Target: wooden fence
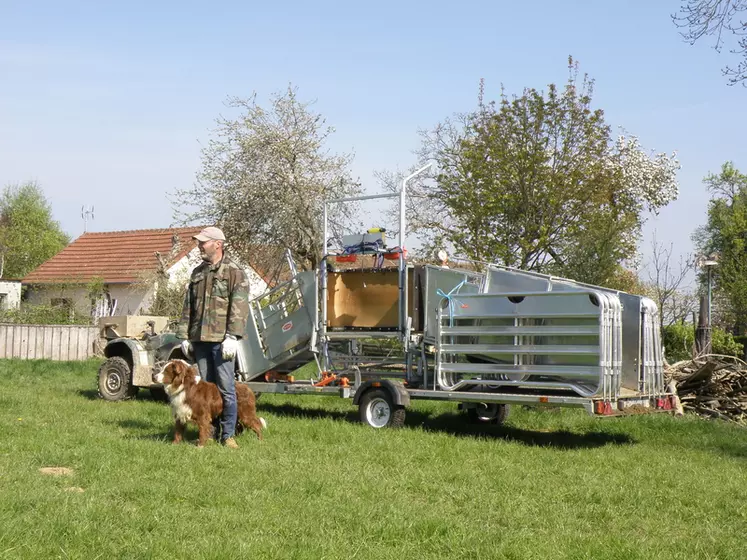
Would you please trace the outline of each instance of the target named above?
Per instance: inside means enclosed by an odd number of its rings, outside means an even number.
[[[14,324],[0,324],[0,358],[43,359],[66,361],[83,360],[95,356],[99,341],[99,331],[97,327],[76,325],[36,325]]]

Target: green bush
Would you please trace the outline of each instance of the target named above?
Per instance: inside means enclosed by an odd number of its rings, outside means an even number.
[[[744,345],[736,340],[733,335],[720,328],[714,328],[712,334],[712,353],[733,356],[740,358],[744,358]]]
[[[53,324],[60,325],[67,325],[71,324],[82,325],[90,325],[92,322],[91,316],[82,314],[74,309],[64,306],[54,305],[34,305],[22,303],[20,308],[0,311],[0,323],[28,324],[49,325]]]
[[[671,363],[682,360],[690,359],[695,339],[695,327],[691,324],[676,323],[662,328],[662,342],[664,346],[667,360]],[[733,356],[741,358],[744,356],[744,344],[736,340],[733,335],[721,328],[715,327],[712,331],[712,353]]]
[[[147,314],[169,317],[171,321],[177,321],[180,319],[184,303],[186,291],[186,286],[182,284],[171,285],[163,283],[156,288],[153,300]]]

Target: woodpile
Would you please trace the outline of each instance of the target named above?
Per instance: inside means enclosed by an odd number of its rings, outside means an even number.
[[[679,362],[665,367],[665,376],[670,387],[674,386],[684,410],[696,413],[705,417],[716,418],[747,425],[747,363],[735,357],[718,355],[705,355],[694,359]]]

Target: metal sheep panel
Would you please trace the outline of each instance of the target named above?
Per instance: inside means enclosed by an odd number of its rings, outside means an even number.
[[[663,361],[660,331],[658,324],[658,306],[648,298],[642,298],[642,312],[644,325],[643,346],[642,352],[643,356],[639,391],[652,396],[660,396],[664,391]]]
[[[497,293],[514,289],[518,286],[524,285],[528,289],[540,286],[549,291],[584,291],[589,289],[613,295],[621,305],[621,317],[622,323],[619,329],[620,340],[616,342],[621,352],[620,385],[626,389],[652,395],[660,393],[664,391],[663,361],[660,332],[657,321],[658,312],[656,304],[648,298],[562,278],[495,265],[491,265],[488,270],[485,284],[487,293]]]
[[[438,329],[437,322],[439,310],[444,297],[442,294],[457,293],[476,293],[480,291],[480,287],[483,281],[483,275],[479,273],[461,270],[449,269],[430,265],[426,265],[422,289],[424,314],[423,315],[423,330],[425,341],[434,342],[436,338]]]
[[[315,271],[305,271],[295,275],[288,281],[250,301],[250,314],[245,335],[241,340],[242,350],[238,356],[238,367],[246,379],[252,379],[271,369],[281,370],[281,365],[302,354],[309,360],[314,357],[306,357],[313,345],[317,284]]]
[[[525,388],[569,389],[584,397],[616,398],[619,392],[621,355],[621,306],[615,295],[592,290],[559,292],[535,292],[529,291],[498,294],[453,294],[445,298],[446,304],[439,314],[434,388],[451,391],[480,386],[484,387],[518,386]]]

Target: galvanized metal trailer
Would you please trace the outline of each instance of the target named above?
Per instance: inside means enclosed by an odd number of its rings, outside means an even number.
[[[241,342],[236,368],[242,380],[256,392],[328,395],[351,399],[359,408],[360,419],[374,428],[402,425],[406,407],[416,398],[458,402],[470,420],[497,423],[505,419],[510,404],[581,407],[594,416],[673,410],[676,398],[664,384],[663,363],[655,302],[647,298],[560,278],[489,264],[455,269],[429,265],[409,266],[402,250],[391,253],[349,255],[325,254],[319,270],[298,272],[289,257],[292,278],[250,302],[251,313],[246,335]],[[400,193],[336,200],[325,203],[324,220],[327,239],[327,209],[330,204],[399,197],[400,214],[399,248],[404,247],[406,184],[414,175],[406,178]],[[288,375],[298,367],[314,361],[318,375],[314,380],[293,380]]]

